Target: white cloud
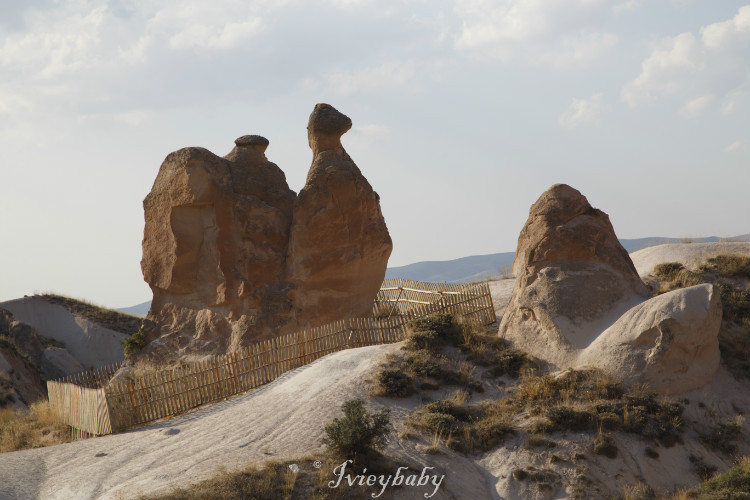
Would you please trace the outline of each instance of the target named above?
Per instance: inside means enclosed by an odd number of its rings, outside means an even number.
[[[599,119],[603,106],[603,93],[595,93],[588,99],[583,98],[581,99],[574,98],[569,106],[559,117],[558,122],[562,127],[572,129],[582,125],[596,123]]]
[[[621,99],[631,107],[636,107],[661,96],[676,96],[686,103],[681,110],[690,114],[696,111],[702,112],[710,103],[705,96],[712,95],[721,99],[743,85],[750,70],[750,61],[747,57],[747,51],[750,46],[750,6],[743,6],[732,19],[704,26],[700,30],[700,37],[688,32],[662,40],[642,63],[640,74],[632,81],[625,85],[621,91]]]
[[[455,12],[462,23],[461,31],[453,39],[456,49],[505,61],[520,53],[529,54],[533,61],[561,67],[577,62],[589,60],[603,53],[614,45],[617,37],[610,33],[601,33],[596,30],[600,22],[612,13],[607,1],[600,0],[457,0]]]
[[[684,116],[693,117],[701,115],[709,106],[714,100],[714,97],[711,95],[705,95],[696,98],[689,101],[682,107],[681,111]]]

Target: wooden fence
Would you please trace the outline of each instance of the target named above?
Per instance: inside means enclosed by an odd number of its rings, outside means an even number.
[[[386,280],[375,302],[374,317],[344,320],[258,342],[239,351],[138,377],[133,380],[107,383],[121,364],[93,370],[47,383],[51,405],[68,425],[92,435],[100,435],[116,432],[181,413],[195,407],[259,387],[276,379],[289,370],[305,365],[323,356],[344,349],[397,342],[405,338],[405,324],[412,319],[440,312],[447,312],[488,325],[496,320],[488,284],[456,285],[439,285],[401,280]]]

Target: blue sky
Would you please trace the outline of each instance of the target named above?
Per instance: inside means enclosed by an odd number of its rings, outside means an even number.
[[[394,245],[390,266],[513,250],[530,205],[554,182],[572,184],[609,215],[619,237],[736,235],[750,232],[750,6],[746,2],[682,0],[454,0],[203,1],[198,0],[38,1],[0,3],[0,228],[0,301],[42,291],[55,291],[119,308],[151,298],[139,268],[143,222],[142,203],[166,154],[184,146],[203,146],[222,156],[231,150],[235,137],[257,133],[271,140],[266,156],[284,170],[292,190],[301,189],[311,160],[304,127],[315,103],[328,102],[351,117],[355,127],[343,137],[344,146],[378,193]]]

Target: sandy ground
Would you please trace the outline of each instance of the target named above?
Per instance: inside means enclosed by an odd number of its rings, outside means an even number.
[[[41,335],[62,342],[72,356],[87,368],[107,365],[122,361],[123,355],[121,344],[125,335],[108,329],[86,319],[76,316],[60,305],[50,303],[40,297],[26,297],[0,303],[0,307],[12,313],[15,319],[31,326]]]
[[[708,258],[721,254],[733,254],[750,255],[750,242],[717,242],[713,243],[687,243],[665,244],[647,248],[631,253],[630,256],[640,276],[650,275],[657,264],[668,262],[679,262],[688,267],[693,267]]]
[[[505,279],[490,281],[488,282],[498,322],[501,320],[507,306],[511,299],[515,281],[514,277],[509,279]]]
[[[369,376],[384,355],[398,348],[395,344],[348,350],[333,354],[287,374],[272,383],[253,392],[170,419],[125,433],[85,440],[47,448],[0,454],[0,499],[124,499],[167,490],[211,477],[220,467],[235,469],[272,459],[298,458],[323,449],[320,440],[324,435],[324,425],[340,414],[341,403],[354,397],[366,398]],[[458,474],[469,479],[472,498],[487,498],[492,484],[483,471],[470,460],[452,461],[444,465],[450,475]],[[389,453],[415,464],[424,462],[425,456],[416,451],[416,443],[400,440],[393,433]],[[377,398],[367,403],[374,407],[387,402],[395,409],[392,418],[397,427],[418,402],[408,400],[396,401]],[[467,487],[454,478],[442,485],[436,498],[466,498],[460,493]],[[406,491],[401,498],[413,498],[414,491]]]

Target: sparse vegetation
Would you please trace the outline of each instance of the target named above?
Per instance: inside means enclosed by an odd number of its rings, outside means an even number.
[[[504,341],[487,333],[483,325],[455,318],[446,313],[413,320],[407,324],[407,339],[403,349],[405,353],[400,356],[391,356],[384,369],[375,376],[373,391],[375,396],[405,397],[417,390],[434,390],[446,385],[452,385],[474,392],[484,392],[484,386],[476,377],[477,366],[488,367],[488,373],[494,377],[505,376],[517,377],[523,371],[537,368],[531,359],[522,352],[505,347]]]
[[[387,369],[380,372],[377,376],[377,387],[374,394],[378,396],[397,397],[406,397],[412,394],[414,391],[413,383],[411,377],[399,370],[395,369]]]
[[[269,499],[292,500],[314,499],[319,500],[350,500],[370,498],[373,488],[368,489],[356,484],[351,487],[341,488],[329,488],[328,483],[332,478],[331,473],[339,463],[328,457],[321,456],[283,462],[273,461],[260,466],[251,466],[239,471],[222,471],[212,478],[189,487],[176,490],[164,495],[142,497],[142,500],[224,500],[246,499],[263,500]],[[317,457],[323,464],[317,470],[312,463]]]
[[[386,438],[391,430],[390,417],[390,409],[382,408],[377,414],[371,414],[364,408],[364,402],[360,399],[352,399],[342,404],[343,418],[336,418],[324,428],[327,435],[322,441],[330,450],[342,456],[356,461],[358,455],[363,455],[384,447],[386,443]]]
[[[47,401],[40,401],[31,404],[28,411],[17,409],[6,408],[0,410],[0,452],[7,452],[53,445],[68,442],[72,440],[70,427],[61,423]]]
[[[716,471],[706,471],[709,479],[702,484],[687,493],[687,498],[691,498],[701,500],[750,500],[750,458],[746,457],[740,460],[737,466],[722,474],[712,478],[709,477]],[[691,463],[693,458],[691,455]]]
[[[487,400],[475,405],[465,406],[467,394],[461,390],[454,394],[452,398],[435,401],[426,405],[412,417],[411,424],[430,433],[446,437],[446,445],[454,449],[468,453],[489,450],[495,448],[509,435],[515,432],[510,416],[497,401]]]
[[[725,423],[717,423],[711,428],[707,434],[701,436],[702,441],[712,448],[719,451],[729,454],[734,453],[737,448],[735,443],[741,436],[742,432],[741,423],[737,422],[729,422]]]
[[[53,304],[58,304],[64,307],[69,311],[101,325],[111,330],[126,334],[134,331],[138,329],[142,322],[142,318],[126,314],[113,310],[95,305],[86,301],[71,298],[54,294],[44,294],[40,297]]]
[[[128,337],[124,339],[122,344],[125,356],[127,357],[141,350],[146,344],[146,339],[145,334],[140,326],[137,331]]]
[[[618,450],[614,441],[610,435],[600,431],[594,443],[594,453],[604,456],[608,458],[612,459],[617,458]]]
[[[689,458],[693,472],[703,481],[710,479],[717,471],[717,467],[705,463],[702,458],[698,457],[694,455],[690,455]]]

